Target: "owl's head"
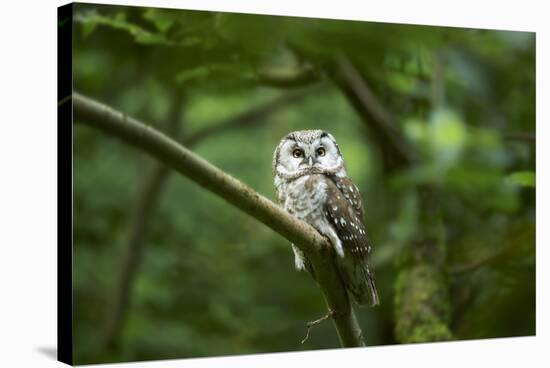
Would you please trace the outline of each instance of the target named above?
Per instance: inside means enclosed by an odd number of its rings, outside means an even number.
[[[326,174],[342,176],[346,175],[343,158],[335,139],[331,134],[322,130],[303,130],[289,133],[281,140],[274,153],[273,160],[273,170],[274,176],[287,179],[294,179],[303,175],[316,174]]]

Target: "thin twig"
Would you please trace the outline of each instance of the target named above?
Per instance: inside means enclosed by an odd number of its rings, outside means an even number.
[[[310,329],[326,320],[334,315],[334,311],[333,310],[329,310],[327,314],[320,318],[314,321],[311,321],[306,323],[307,329],[306,335],[302,341],[301,340],[301,344],[303,344],[308,340],[310,332]]]

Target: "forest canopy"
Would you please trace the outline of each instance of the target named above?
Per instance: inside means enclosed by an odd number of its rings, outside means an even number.
[[[535,33],[166,9],[75,4],[74,9],[73,89],[151,125],[275,202],[271,162],[274,148],[288,131],[322,128],[335,136],[345,159],[348,173],[360,190],[365,206],[365,222],[373,248],[373,263],[381,304],[374,308],[354,308],[367,345],[371,345],[535,335]],[[339,347],[338,338],[329,322],[316,325],[304,345],[305,323],[327,313],[322,294],[309,275],[295,271],[290,243],[275,232],[136,149],[74,121],[74,331],[76,364],[306,350]]]

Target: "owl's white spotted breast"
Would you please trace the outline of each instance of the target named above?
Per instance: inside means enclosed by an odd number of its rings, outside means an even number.
[[[308,223],[318,230],[322,234],[328,236],[337,254],[343,257],[344,253],[342,245],[334,228],[330,223],[323,212],[325,204],[327,203],[327,182],[329,179],[323,175],[313,174],[315,175],[306,175],[291,181],[281,183],[280,190],[280,199],[283,205],[284,209],[298,218]]]
[[[283,205],[285,209],[299,218],[305,220],[322,214],[321,208],[326,200],[326,185],[321,175],[306,175],[294,180],[286,183],[285,197]]]

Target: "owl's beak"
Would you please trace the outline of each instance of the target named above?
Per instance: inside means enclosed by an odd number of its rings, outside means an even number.
[[[309,160],[309,165],[310,167],[313,166],[313,159],[310,155]]]

